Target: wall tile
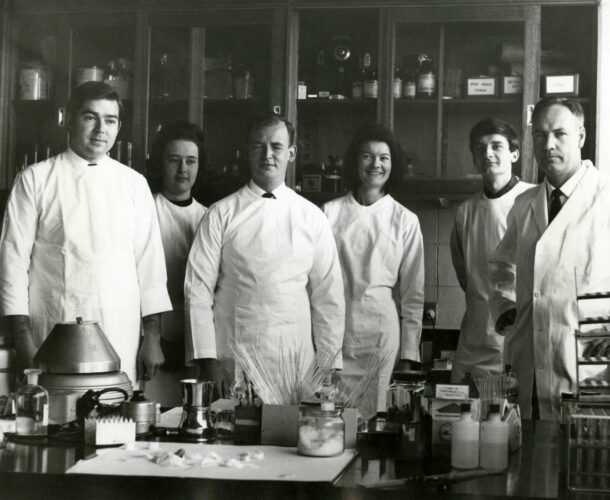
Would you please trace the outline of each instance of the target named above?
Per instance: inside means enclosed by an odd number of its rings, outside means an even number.
[[[425,271],[425,284],[428,286],[432,286],[436,287],[438,284],[437,276],[438,262],[438,246],[435,244],[426,244],[425,242],[424,247]]]
[[[438,286],[459,286],[452,262],[450,250],[450,246],[446,244],[438,245]]]
[[[450,240],[450,237],[454,222],[455,215],[455,211],[458,205],[456,204],[449,209],[439,209],[438,214],[438,244],[448,244]]]
[[[459,287],[438,287],[437,328],[450,329],[459,329],[460,325],[465,309],[465,299],[464,294]]]

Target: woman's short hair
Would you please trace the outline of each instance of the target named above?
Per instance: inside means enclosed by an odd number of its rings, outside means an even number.
[[[162,186],[164,158],[166,147],[171,141],[181,140],[192,142],[198,147],[198,158],[199,168],[193,190],[195,190],[204,173],[204,169],[207,162],[207,156],[204,143],[204,134],[200,127],[188,121],[176,121],[166,124],[164,124],[154,137],[147,167],[147,178],[152,192],[159,192]]]
[[[391,169],[389,177],[384,187],[384,191],[387,193],[395,191],[401,180],[404,162],[404,152],[399,142],[391,130],[385,126],[374,124],[376,125],[365,125],[358,130],[353,137],[350,144],[347,149],[344,157],[345,175],[347,181],[350,188],[355,191],[360,187],[361,183],[358,170],[358,160],[361,150],[363,144],[367,142],[382,142],[388,145],[391,156]]]

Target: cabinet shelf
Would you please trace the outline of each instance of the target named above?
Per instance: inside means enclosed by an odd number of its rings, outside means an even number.
[[[579,295],[576,300],[592,300],[597,299],[610,298],[610,292],[597,292],[595,293],[590,293]]]
[[[606,316],[601,316],[597,317],[588,317],[581,319],[577,322],[581,325],[586,324],[599,324],[610,323],[610,317]],[[606,332],[606,335],[610,334],[610,332]]]
[[[610,389],[610,381],[604,380],[585,380],[583,381],[579,381],[578,387],[582,390],[588,390],[592,389],[601,390],[605,390]]]
[[[299,107],[308,108],[332,107],[334,108],[342,106],[349,107],[372,107],[376,105],[377,101],[376,99],[324,99],[326,98],[316,99],[306,99],[298,100],[297,103]]]
[[[599,357],[579,357],[577,362],[581,365],[598,365],[609,364],[610,366],[610,357],[608,356],[603,356]]]
[[[522,103],[521,96],[517,97],[473,97],[455,98],[447,99],[443,98],[443,105],[448,107],[453,106],[462,106],[486,104],[491,105],[512,105],[521,107]]]

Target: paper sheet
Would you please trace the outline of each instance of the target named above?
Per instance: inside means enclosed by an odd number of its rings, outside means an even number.
[[[214,445],[178,443],[169,442],[159,443],[159,450],[148,450],[150,443],[138,440],[134,450],[130,451],[124,448],[98,449],[98,456],[87,460],[80,460],[66,472],[70,473],[128,476],[157,476],[239,480],[330,482],[335,480],[355,456],[356,450],[347,450],[339,457],[306,457],[298,455],[294,447]],[[197,453],[203,456],[212,452],[219,454],[224,459],[237,459],[245,452],[263,451],[264,459],[250,462],[244,468],[238,469],[219,466],[195,467],[191,468],[163,467],[152,462],[144,455],[143,451],[154,453],[161,451],[174,453],[181,448],[189,455]]]

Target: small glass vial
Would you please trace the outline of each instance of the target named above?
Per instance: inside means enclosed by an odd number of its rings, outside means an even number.
[[[17,393],[16,418],[16,434],[23,436],[46,436],[48,425],[48,405],[49,399],[47,391],[42,387],[38,385],[38,377],[43,371],[39,369],[25,369],[24,372],[27,378],[27,384],[22,386]]]
[[[331,401],[324,401],[320,403],[302,403],[299,411],[297,452],[301,455],[316,457],[330,457],[343,454],[345,445],[345,425],[342,414],[342,409],[335,407],[335,403]]]

